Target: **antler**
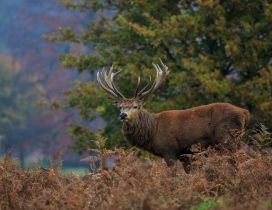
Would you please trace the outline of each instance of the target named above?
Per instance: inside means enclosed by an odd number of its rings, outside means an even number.
[[[139,91],[139,87],[141,79],[139,75],[138,79],[137,86],[134,96],[134,98],[142,99],[146,97],[148,95],[156,90],[161,84],[163,80],[164,75],[170,74],[169,73],[168,67],[160,60],[162,68],[157,64],[152,63],[156,71],[156,77],[153,83],[152,84],[152,79],[150,75],[149,80],[149,81],[147,85]],[[106,92],[115,97],[124,99],[126,98],[116,87],[113,81],[115,76],[119,74],[122,71],[115,72],[114,74],[113,69],[113,65],[112,65],[108,73],[104,68],[100,71],[97,72],[97,80],[100,85]]]
[[[113,70],[113,65],[112,65],[108,73],[107,72],[104,68],[100,71],[97,72],[97,80],[100,85],[106,92],[115,97],[120,98],[118,97],[125,98],[125,97],[116,87],[113,81],[115,76],[119,74],[121,71],[121,70],[117,72],[114,73]]]
[[[161,84],[163,80],[164,75],[167,74],[165,75],[169,74],[169,72],[168,67],[160,60],[162,68],[157,64],[152,63],[156,71],[156,77],[152,85],[151,84],[151,75],[149,80],[149,82],[142,90],[138,92],[139,83],[140,79],[140,77],[138,77],[138,83],[134,98],[135,97],[136,99],[136,97],[140,99],[145,97],[156,90]],[[151,87],[148,89],[146,88]]]

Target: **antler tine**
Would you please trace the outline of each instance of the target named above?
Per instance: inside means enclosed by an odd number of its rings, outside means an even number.
[[[114,80],[114,77],[121,72],[121,70],[115,73],[113,71],[113,65],[112,65],[108,73],[108,75],[105,71],[104,73],[104,77],[107,84],[111,89],[114,92],[120,97],[122,98],[126,98],[125,97],[116,87],[113,80]]]
[[[150,85],[152,81],[151,75],[149,76],[149,80],[148,84],[147,84],[143,87],[141,91],[138,92],[137,96],[139,97]]]
[[[105,81],[102,77],[101,79],[101,75],[104,71],[104,67],[102,70],[103,71],[98,71],[97,74],[97,80],[101,87],[108,93],[116,97],[118,97],[116,93],[113,92],[110,88],[107,83],[105,85],[104,81]]]
[[[149,89],[145,91],[145,90],[138,94],[138,98],[139,96],[140,98],[146,96],[151,93],[155,91],[161,84],[162,83],[164,74],[168,74],[169,73],[168,68],[161,60],[160,58],[160,61],[163,68],[162,70],[161,67],[157,64],[152,63],[152,64],[154,67],[156,71],[156,77],[152,85]]]
[[[119,74],[122,70],[119,71],[115,73],[112,72],[113,68],[113,64],[110,70],[110,80],[112,87],[117,94],[121,96],[119,97],[125,98],[125,97],[116,87],[114,83],[114,77]]]
[[[168,66],[167,66],[163,63],[161,59],[159,59],[163,68],[163,70],[167,76],[170,72],[168,68]]]
[[[103,67],[102,71],[98,71],[97,76],[97,80],[98,82],[105,91],[114,96],[117,97],[125,98],[123,94],[117,89],[113,81],[115,76],[121,72],[119,71],[115,73],[113,71],[113,65],[112,65],[108,73],[107,73]],[[101,77],[102,74],[102,79]]]
[[[134,98],[136,98],[139,90],[139,87],[141,79],[139,75],[138,77],[138,80],[137,85],[134,96]]]

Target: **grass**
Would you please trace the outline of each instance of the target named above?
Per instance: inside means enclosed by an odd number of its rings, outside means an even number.
[[[223,199],[219,199],[217,200],[210,200],[204,201],[195,206],[191,207],[190,210],[204,210],[213,209],[217,207],[221,207],[224,206],[224,202]]]
[[[66,167],[62,169],[62,173],[65,177],[65,175],[73,174],[79,176],[83,176],[88,174],[89,172],[89,170],[87,168],[83,167]]]

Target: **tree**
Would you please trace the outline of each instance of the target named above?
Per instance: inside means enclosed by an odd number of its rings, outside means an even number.
[[[1,151],[7,151],[11,149],[11,146],[16,147],[21,147],[21,150],[24,151],[25,143],[21,131],[25,129],[26,122],[31,118],[31,113],[34,107],[34,103],[31,102],[37,98],[38,92],[38,86],[31,82],[31,78],[25,77],[22,72],[20,64],[11,57],[0,55],[0,85],[1,89],[0,94],[0,123],[1,147]]]
[[[58,34],[51,34],[48,38],[64,42],[81,43],[93,47],[94,53],[90,54],[78,54],[68,53],[60,56],[61,63],[68,69],[76,68],[79,72],[86,71],[93,75],[100,68],[114,64],[116,69],[123,68],[122,78],[118,82],[119,87],[127,95],[131,95],[136,85],[137,75],[147,76],[153,71],[151,63],[157,63],[160,57],[169,67],[172,71],[161,89],[149,99],[147,110],[158,111],[169,109],[180,109],[218,101],[224,101],[248,108],[252,114],[253,121],[261,121],[271,129],[272,125],[272,69],[271,65],[272,51],[272,3],[268,1],[251,1],[233,0],[229,1],[217,0],[204,0],[188,1],[172,0],[144,1],[140,0],[128,1],[122,0],[110,1],[84,0],[77,3],[70,0],[62,0],[63,5],[70,9],[80,9],[87,13],[91,11],[96,12],[97,18],[92,20],[80,33],[76,33],[69,27],[61,29]],[[120,124],[117,118],[117,109],[110,105],[105,94],[95,83],[95,81],[91,81],[87,84],[79,83],[74,91],[67,92],[67,102],[70,107],[76,107],[83,119],[91,120],[98,117],[105,119],[107,124],[103,132],[108,139],[107,143],[108,147],[125,144],[120,134]],[[88,136],[91,131],[87,130]]]

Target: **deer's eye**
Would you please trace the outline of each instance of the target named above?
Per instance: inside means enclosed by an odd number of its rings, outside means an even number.
[[[135,105],[135,106],[132,107],[135,109],[137,109],[139,107]]]

